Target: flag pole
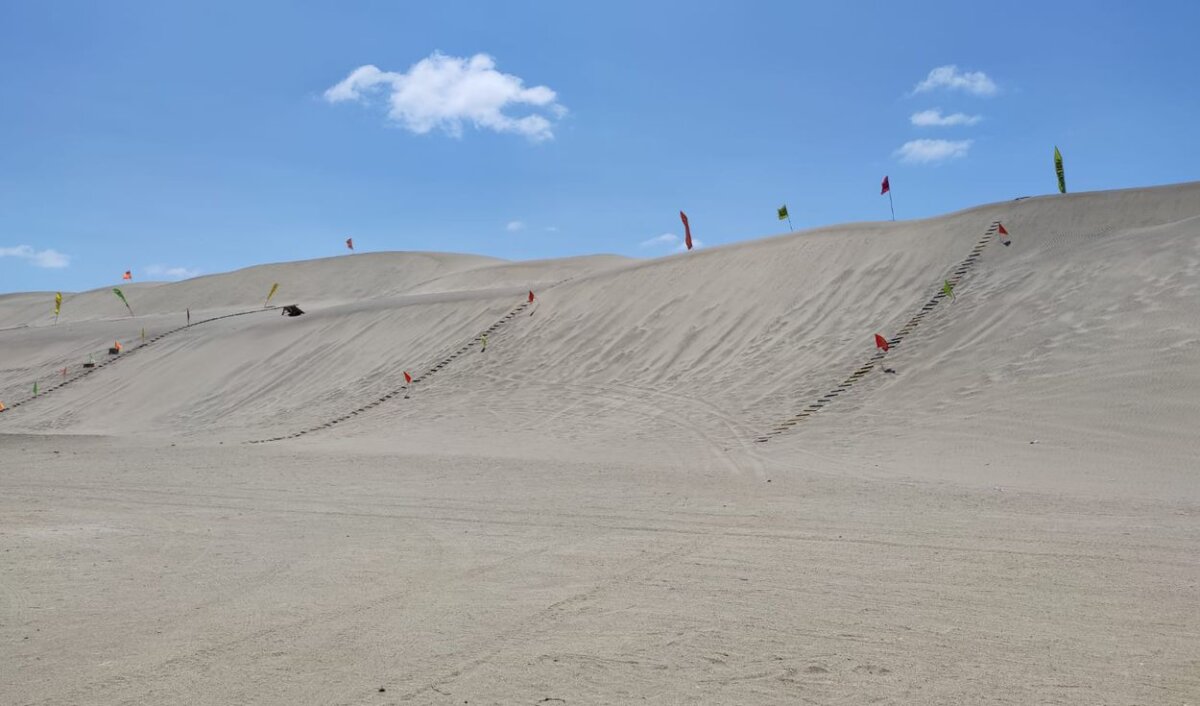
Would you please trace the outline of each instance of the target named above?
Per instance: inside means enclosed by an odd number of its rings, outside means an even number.
[[[889,200],[889,204],[891,212],[892,221],[895,221],[894,207],[890,185],[888,191]]]
[[[789,226],[789,232],[794,232],[794,228],[790,219],[790,212],[788,216],[787,215],[787,219]]]

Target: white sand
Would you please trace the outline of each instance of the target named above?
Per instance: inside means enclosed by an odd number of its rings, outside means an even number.
[[[52,293],[0,295],[0,402],[28,399],[34,379],[46,390],[118,339],[127,346],[120,360],[0,415],[0,703],[870,703],[1200,703],[1200,184],[1003,202],[927,221],[846,225],[640,263],[610,256],[516,264],[472,256],[388,253],[272,265],[172,284],[125,284],[135,319],[107,289],[67,296],[60,322],[53,326]],[[955,288],[883,360],[815,414],[758,443],[873,359],[873,334],[894,337],[954,272],[997,218],[1010,230],[1011,248],[991,240]],[[298,303],[309,313],[294,319],[269,310],[196,325],[136,348],[185,322],[257,309],[273,281],[282,283],[273,304]],[[531,287],[539,299],[490,333],[487,353],[461,348],[520,304]],[[421,378],[406,400],[398,391],[406,369]],[[313,429],[302,437],[266,444],[245,443]]]

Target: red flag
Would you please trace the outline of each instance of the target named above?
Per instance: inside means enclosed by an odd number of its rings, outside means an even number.
[[[347,238],[345,242],[348,249],[353,250],[354,248],[352,238]]]
[[[132,279],[132,275],[130,270],[127,270],[123,275],[122,279],[125,280],[130,280]]]
[[[690,227],[687,215],[682,211],[680,211],[680,217],[685,229],[685,243],[687,250],[691,250],[693,247],[692,239],[690,231]]]
[[[997,232],[1001,239],[1003,245],[1008,246],[1011,244],[1011,240],[1006,236],[1008,236],[1008,232],[1001,223],[997,222]]]
[[[888,176],[885,175],[882,181],[880,195],[884,195],[890,191],[890,185]]]
[[[406,381],[407,385],[412,383],[412,378],[408,371],[404,371],[404,377]]]
[[[535,298],[534,293],[530,289],[528,296],[528,303],[530,303],[534,302]]]
[[[876,346],[886,352],[889,350],[889,346],[888,342],[884,337],[879,334],[875,334],[875,340]]]

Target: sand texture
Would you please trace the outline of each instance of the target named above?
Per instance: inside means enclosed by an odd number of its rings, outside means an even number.
[[[1200,183],[1008,201],[922,221],[842,225],[645,261],[606,256],[527,262],[435,253],[378,253],[269,265],[169,284],[124,283],[134,318],[108,289],[67,294],[56,325],[51,292],[0,295],[0,517],[0,703],[7,704],[752,704],[1200,704]],[[274,307],[295,302],[308,313],[291,319]],[[886,355],[875,349],[876,332],[892,343]]]

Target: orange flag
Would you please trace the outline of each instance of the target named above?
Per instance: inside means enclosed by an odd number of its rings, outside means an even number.
[[[130,280],[132,279],[132,275],[130,270],[126,270],[122,277],[123,280]]]

